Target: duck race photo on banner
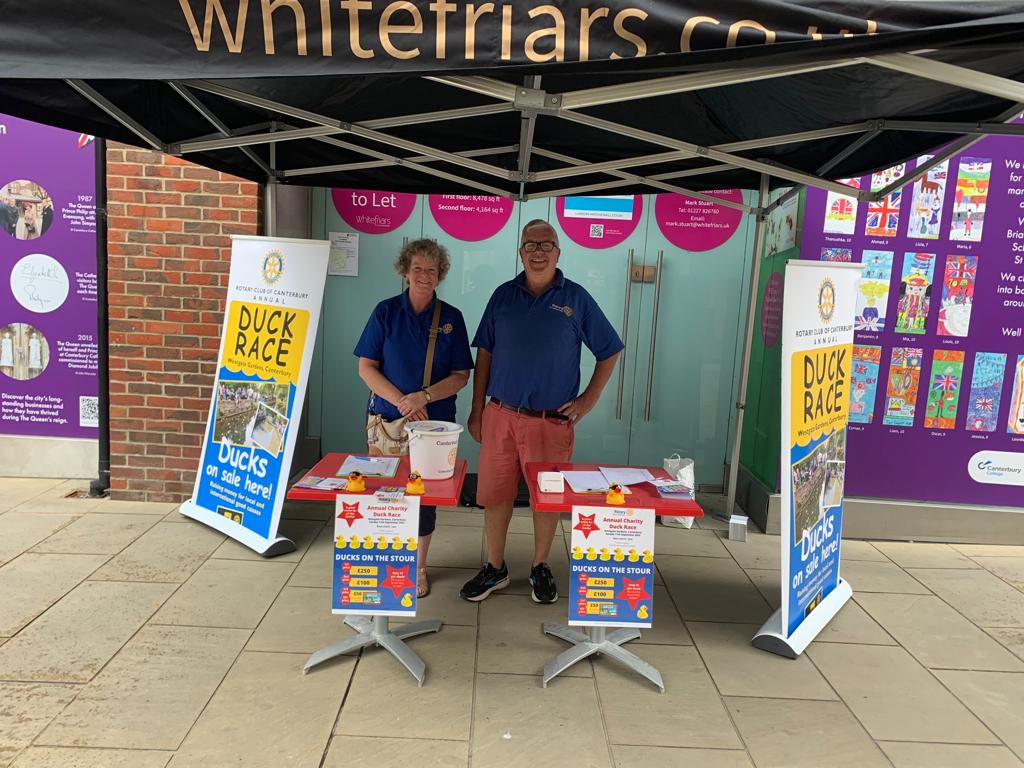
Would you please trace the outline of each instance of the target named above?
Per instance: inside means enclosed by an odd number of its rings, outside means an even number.
[[[321,307],[329,256],[329,242],[261,237],[234,236],[220,354],[193,498],[181,506],[181,513],[205,523],[264,555],[289,551],[293,546],[287,539],[277,540],[277,531],[287,488],[287,481],[302,410]]]

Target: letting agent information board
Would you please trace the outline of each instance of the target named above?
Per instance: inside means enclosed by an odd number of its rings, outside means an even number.
[[[653,618],[654,531],[656,514],[700,517],[704,513],[693,499],[664,494],[647,478],[668,480],[667,472],[659,468],[600,467],[587,464],[558,465],[532,462],[525,466],[532,508],[539,512],[572,513],[572,529],[568,626],[546,621],[542,626],[543,632],[570,642],[573,646],[544,665],[543,687],[556,676],[576,663],[595,654],[602,654],[634,670],[664,691],[662,676],[652,665],[620,646],[641,636],[640,629],[651,627]],[[541,493],[538,483],[539,472],[560,472],[596,485],[598,476],[632,481],[624,505],[607,504],[604,495],[589,489],[578,493],[570,485],[561,493]],[[574,626],[586,627],[586,633],[575,630]]]

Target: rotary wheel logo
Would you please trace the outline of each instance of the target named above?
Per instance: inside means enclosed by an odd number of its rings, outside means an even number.
[[[818,309],[819,315],[822,321],[827,324],[831,321],[834,314],[836,298],[834,285],[831,279],[825,279],[821,284],[819,288],[818,299]]]
[[[283,273],[283,254],[278,250],[272,250],[265,255],[262,265],[262,279],[268,285],[273,285],[280,279]]]
[[[571,317],[573,313],[573,309],[569,306],[565,306],[562,308],[562,312],[566,315],[564,316]]]
[[[452,333],[453,329],[453,325],[451,323],[447,323],[440,327],[441,333],[448,334]]]

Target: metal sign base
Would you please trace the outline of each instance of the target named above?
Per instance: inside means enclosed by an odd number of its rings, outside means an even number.
[[[620,647],[624,643],[641,637],[640,631],[634,628],[622,628],[609,633],[604,626],[587,627],[587,632],[583,633],[564,625],[546,621],[542,626],[543,633],[552,635],[568,642],[573,646],[545,664],[543,675],[543,687],[546,688],[552,679],[578,662],[595,654],[603,654],[638,673],[656,685],[663,694],[665,689],[661,675],[657,669],[637,656]]]
[[[226,535],[251,549],[264,558],[269,558],[289,553],[296,550],[296,545],[290,538],[279,536],[272,539],[264,538],[237,523],[215,513],[198,506],[191,500],[182,503],[178,510],[180,514],[198,521]]]
[[[848,582],[840,578],[836,587],[807,617],[790,636],[786,637],[782,625],[781,609],[775,611],[752,639],[751,643],[754,647],[792,659],[798,658],[806,648],[852,596],[853,592]]]
[[[442,625],[442,620],[429,620],[398,626],[393,632],[389,626],[389,616],[349,616],[343,621],[346,625],[356,630],[358,634],[319,650],[310,656],[303,669],[304,674],[314,667],[349,651],[373,645],[383,648],[393,655],[413,676],[421,688],[424,682],[426,669],[424,661],[410,649],[402,639],[439,631]]]

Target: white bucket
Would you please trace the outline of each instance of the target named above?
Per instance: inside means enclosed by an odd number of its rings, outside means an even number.
[[[424,479],[429,480],[447,479],[453,477],[458,450],[459,435],[464,429],[458,424],[444,421],[427,420],[407,423],[404,428],[409,437],[410,470],[419,472]]]

